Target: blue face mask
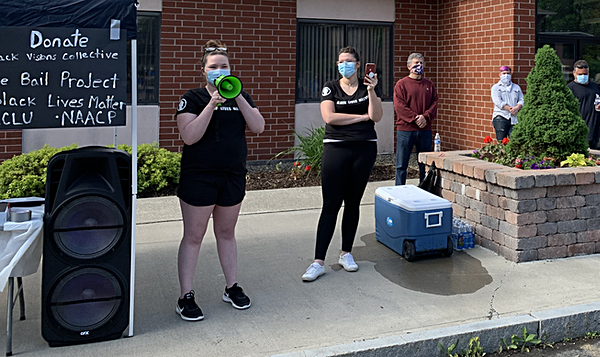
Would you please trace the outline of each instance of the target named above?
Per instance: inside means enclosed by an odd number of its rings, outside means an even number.
[[[509,85],[511,82],[511,75],[509,74],[502,74],[502,76],[500,78],[501,83],[505,85]]]
[[[341,75],[346,78],[350,78],[356,71],[356,63],[354,62],[344,62],[338,64],[338,70]]]
[[[417,75],[422,75],[423,73],[423,65],[419,64],[416,65],[411,68],[411,72],[412,72]]]
[[[215,80],[222,75],[223,75],[227,76],[231,74],[229,69],[217,69],[215,70],[207,71],[208,82],[213,85],[215,84]]]
[[[578,83],[583,84],[587,83],[589,79],[589,76],[587,75],[578,75],[576,78]]]

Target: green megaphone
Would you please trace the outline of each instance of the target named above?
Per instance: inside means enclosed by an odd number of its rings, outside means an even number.
[[[242,89],[242,84],[241,80],[237,77],[230,75],[220,75],[215,81],[215,86],[218,92],[223,98],[228,99],[233,99],[237,97],[241,93]]]

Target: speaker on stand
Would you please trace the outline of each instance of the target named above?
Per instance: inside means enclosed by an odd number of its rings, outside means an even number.
[[[131,156],[123,151],[101,147],[86,147],[56,154],[48,163],[47,174],[44,225],[44,239],[42,273],[42,336],[52,347],[100,341],[119,338],[129,323],[129,311],[131,275]]]

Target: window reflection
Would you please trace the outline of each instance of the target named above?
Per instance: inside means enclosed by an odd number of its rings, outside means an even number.
[[[600,36],[600,0],[538,0],[538,5],[537,13],[540,33],[551,33],[565,35],[594,36]]]

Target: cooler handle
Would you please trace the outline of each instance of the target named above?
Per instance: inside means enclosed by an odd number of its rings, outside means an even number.
[[[440,212],[430,213],[426,213],[425,212],[424,217],[426,221],[426,228],[438,227],[442,226],[442,223],[443,211],[438,211]],[[439,216],[438,223],[432,224],[429,223],[429,220],[430,216],[436,216],[437,214],[438,218]]]

